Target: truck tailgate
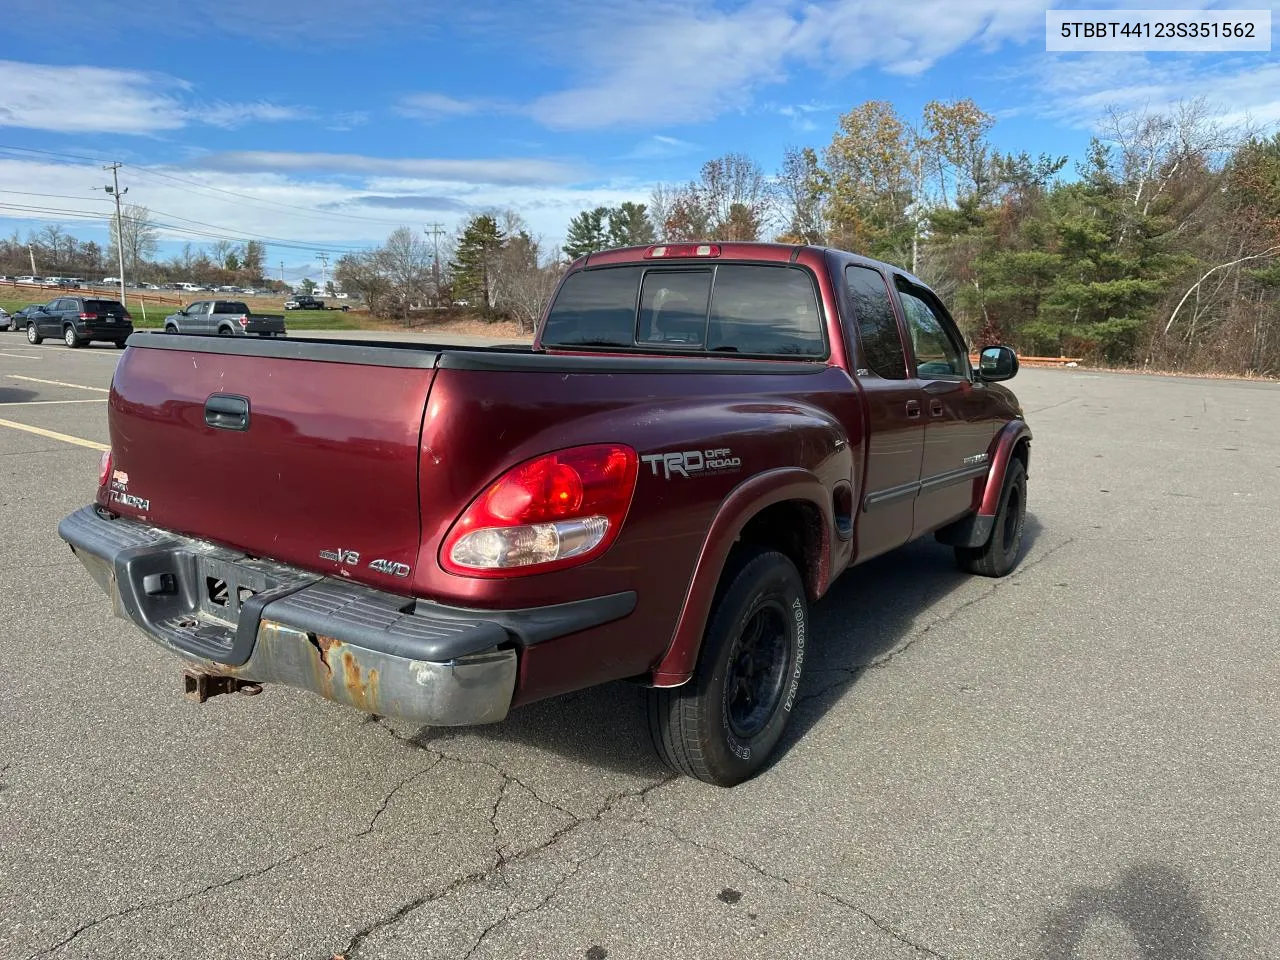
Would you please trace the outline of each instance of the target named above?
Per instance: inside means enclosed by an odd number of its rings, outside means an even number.
[[[278,340],[236,340],[135,334],[115,373],[108,407],[114,473],[105,492],[112,510],[178,532],[321,573],[339,574],[377,586],[404,589],[406,570],[415,562],[419,541],[418,463],[422,420],[437,355],[429,351]]]
[[[247,318],[248,322],[243,329],[248,334],[260,334],[258,335],[281,333],[286,332],[285,320],[282,315],[270,315],[248,314]]]

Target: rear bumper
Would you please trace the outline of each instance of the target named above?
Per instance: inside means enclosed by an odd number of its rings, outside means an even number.
[[[442,727],[494,723],[506,717],[515,693],[520,649],[627,616],[635,606],[634,592],[527,610],[479,610],[458,608],[386,593],[339,579],[320,576],[101,512],[91,505],[63,518],[58,532],[110,598],[116,615],[130,619],[159,645],[206,672],[262,683],[283,683],[368,712]]]

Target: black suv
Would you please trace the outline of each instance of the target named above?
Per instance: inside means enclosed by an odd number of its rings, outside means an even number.
[[[45,305],[29,308],[26,330],[28,341],[33,344],[40,344],[46,336],[60,336],[69,347],[79,347],[93,341],[108,341],[123,349],[127,339],[133,331],[131,315],[119,301],[89,297],[60,297]]]

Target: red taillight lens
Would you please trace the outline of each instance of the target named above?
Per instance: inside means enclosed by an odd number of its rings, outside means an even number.
[[[646,251],[645,258],[707,257],[719,257],[721,252],[720,246],[716,244],[670,244],[653,246]]]
[[[545,572],[585,562],[603,553],[616,538],[630,506],[639,470],[636,450],[621,444],[598,444],[564,450],[529,460],[511,469],[476,498],[453,525],[441,548],[440,561],[445,570],[458,575],[493,577]]]
[[[122,318],[126,320],[130,320],[132,319],[131,315],[127,310],[122,314]]]
[[[83,312],[80,313],[78,318],[82,320],[87,320],[96,319],[98,315],[90,313]]]
[[[100,459],[99,480],[99,487],[103,486],[107,483],[112,471],[112,454],[109,449],[102,454]]]
[[[247,328],[250,319],[246,316],[242,316],[237,319],[242,328]]]

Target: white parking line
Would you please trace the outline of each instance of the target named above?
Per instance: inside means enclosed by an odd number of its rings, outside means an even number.
[[[56,404],[71,404],[104,403],[108,402],[108,398],[95,398],[93,399],[71,400],[49,400],[27,401],[0,401],[0,408],[8,406],[47,405]]]
[[[44,437],[95,450],[105,452],[111,448],[107,445],[30,425],[0,419],[0,426],[6,427]]]
[[[81,385],[67,382],[29,377],[21,375],[9,374],[8,378],[31,382],[73,388],[90,391],[104,393],[109,393],[110,389]]]
[[[0,356],[22,359],[33,360],[39,360],[40,357],[32,355],[23,355],[0,352]]]

